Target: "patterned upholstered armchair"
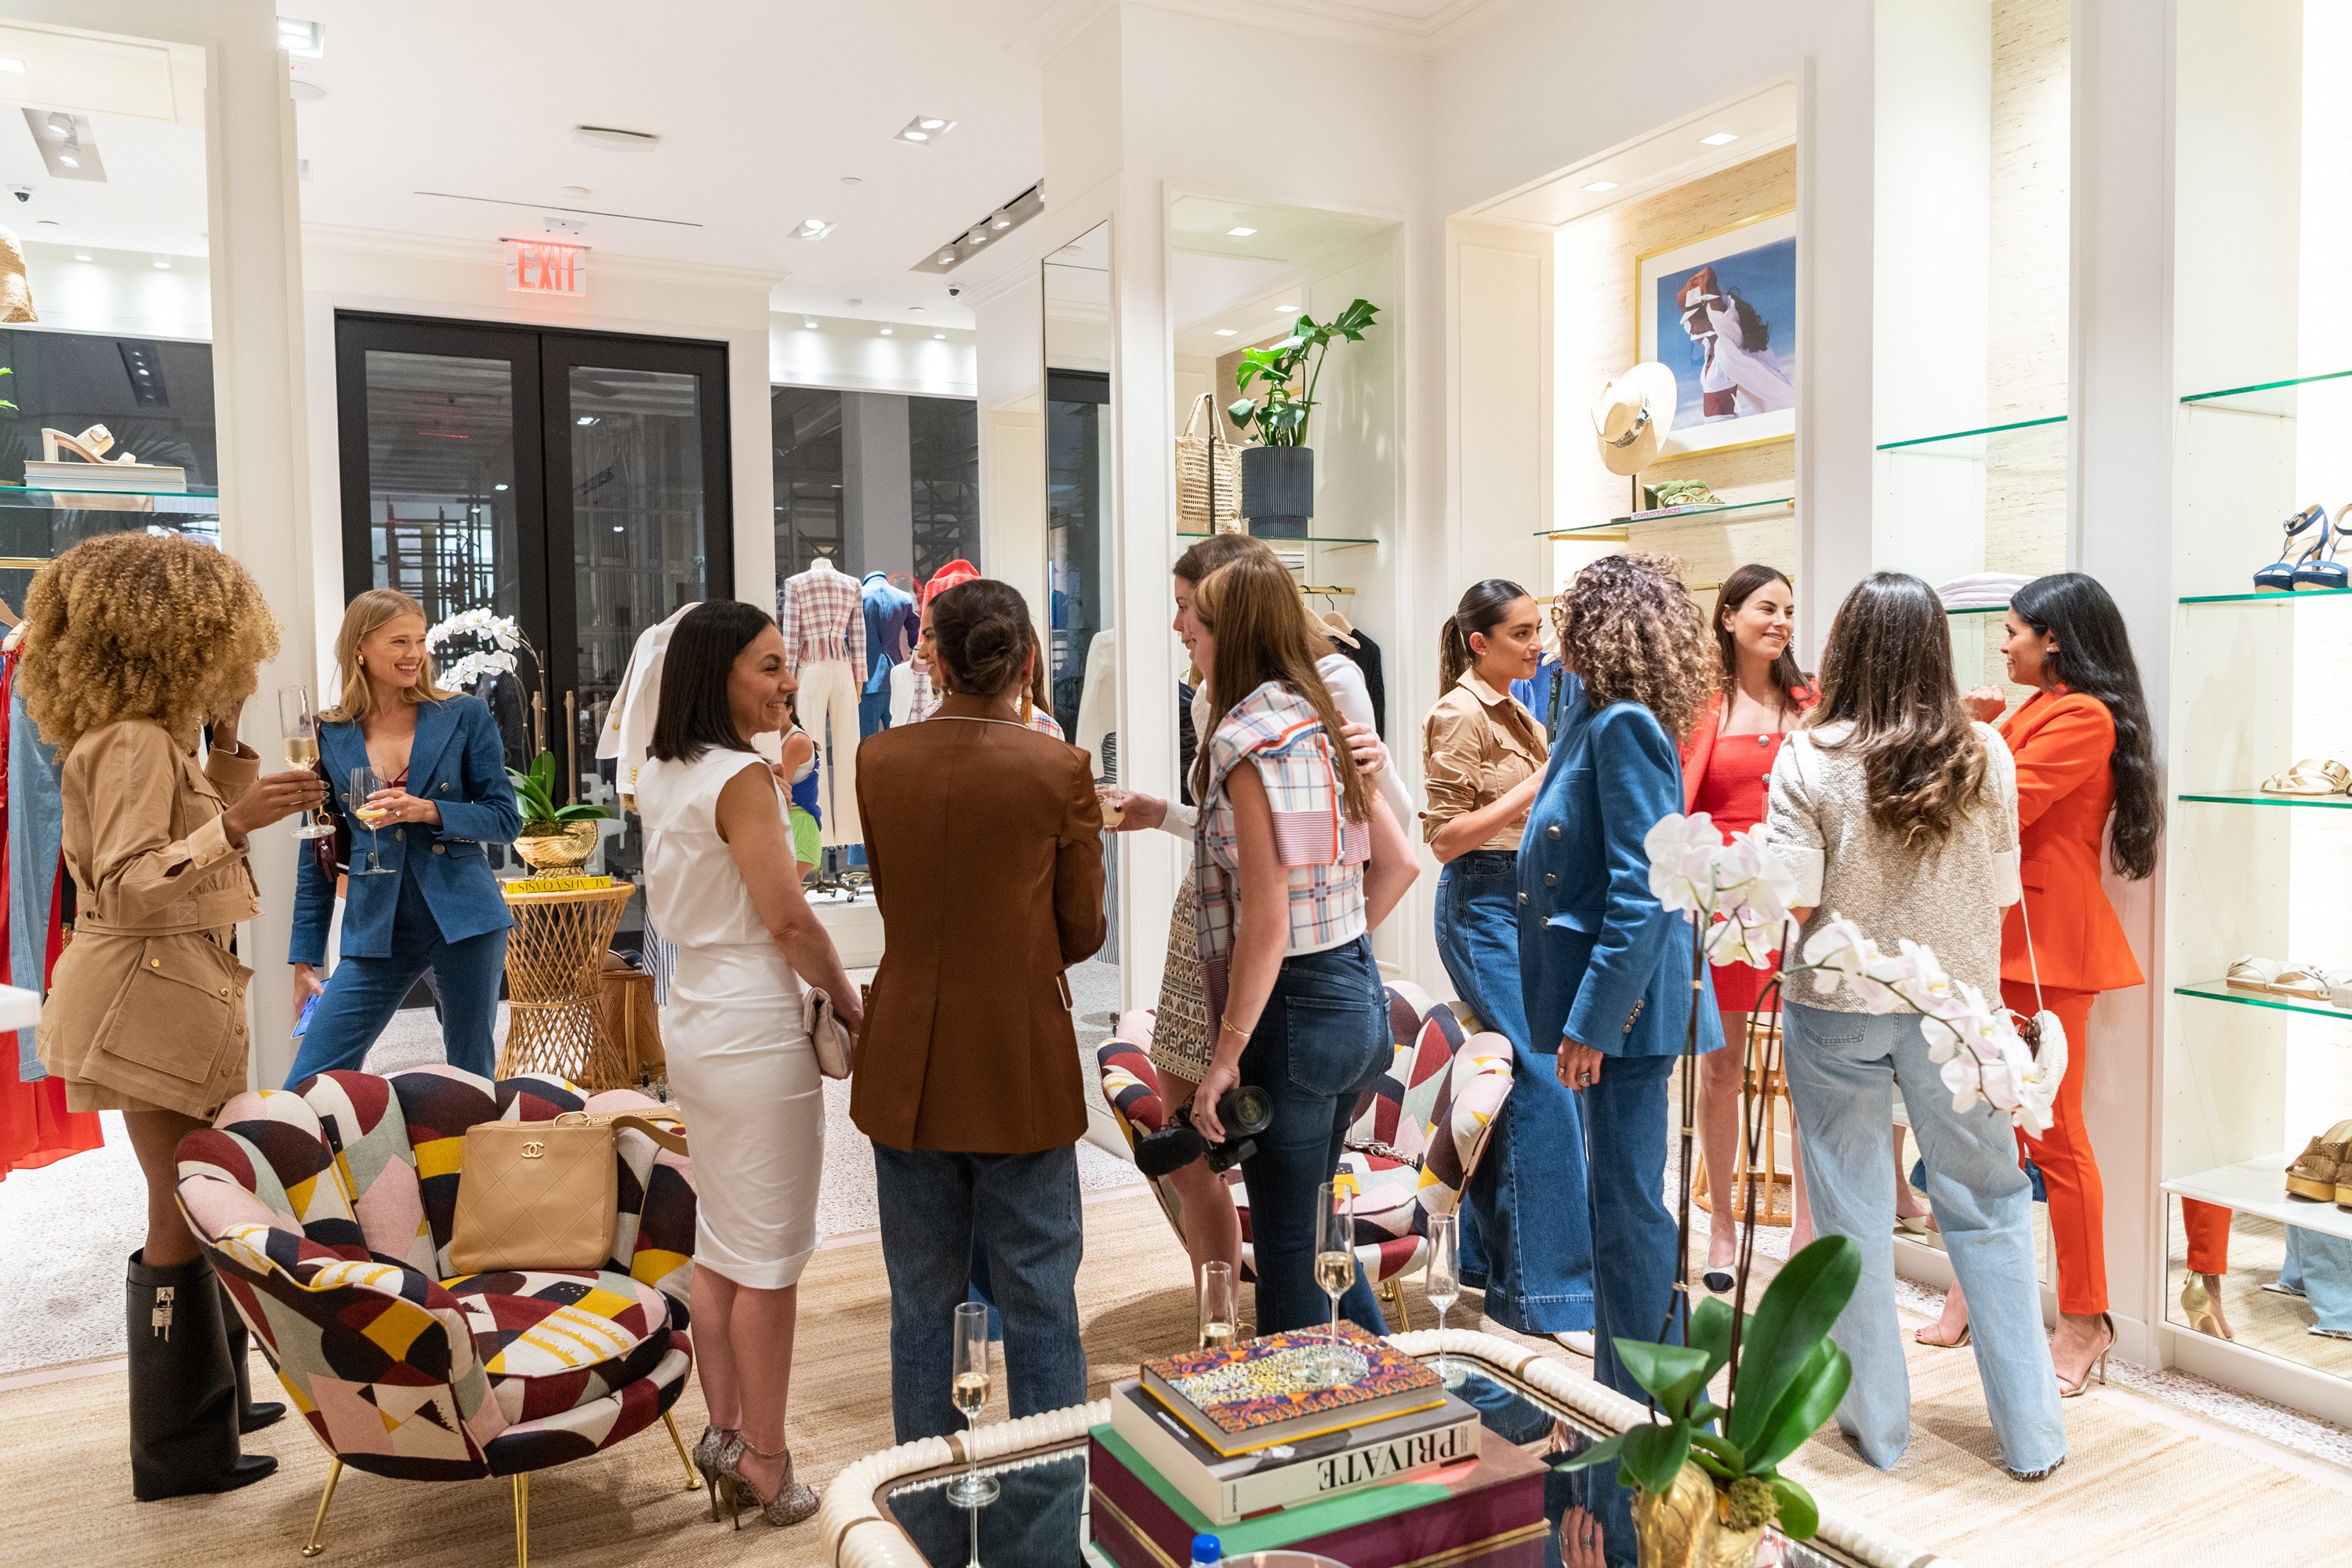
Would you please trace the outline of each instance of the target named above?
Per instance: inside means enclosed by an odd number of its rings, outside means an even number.
[[[333,1463],[303,1555],[320,1552],[324,1521],[343,1467],[421,1481],[512,1477],[519,1563],[528,1566],[528,1474],[607,1448],[660,1419],[686,1458],[670,1411],[692,1363],[687,1320],[696,1205],[689,1165],[633,1131],[618,1134],[619,1188],[610,1258],[602,1269],[455,1274],[448,1255],[467,1126],[482,1121],[546,1121],[566,1111],[643,1109],[653,1103],[631,1089],[588,1095],[553,1077],[488,1080],[440,1066],[385,1078],[337,1070],[307,1080],[296,1089],[243,1093],[179,1146],[179,1204],[236,1306]]]
[[[1357,1178],[1356,1249],[1365,1274],[1405,1326],[1401,1279],[1425,1262],[1429,1217],[1454,1211],[1485,1149],[1493,1122],[1511,1088],[1511,1053],[1507,1039],[1494,1033],[1465,1034],[1453,1005],[1436,1003],[1415,985],[1391,982],[1388,991],[1394,1056],[1386,1074],[1360,1098],[1341,1163]],[[1101,1095],[1131,1149],[1135,1139],[1165,1125],[1157,1077],[1149,1058],[1152,1012],[1147,1008],[1122,1016],[1118,1033],[1097,1049]],[[1244,1276],[1255,1278],[1248,1200],[1237,1169],[1227,1175],[1241,1219]],[[1183,1233],[1181,1201],[1171,1184],[1162,1179],[1152,1185],[1172,1226]]]

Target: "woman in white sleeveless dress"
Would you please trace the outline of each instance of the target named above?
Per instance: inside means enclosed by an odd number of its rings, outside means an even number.
[[[829,938],[803,897],[779,783],[750,737],[780,729],[795,687],[782,638],[765,612],[737,601],[708,601],[678,621],[663,658],[650,758],[637,775],[635,799],[646,830],[647,897],[655,924],[677,948],[665,1031],[672,1093],[684,1110],[698,1182],[692,1319],[709,1424],[694,1453],[711,1483],[712,1510],[753,1509],[773,1524],[792,1524],[815,1512],[816,1492],[794,1481],[784,1430],[799,1276],[815,1244],[824,1110],[819,1069],[801,1016],[803,980],[824,989],[853,1032],[862,1024],[859,1002]]]

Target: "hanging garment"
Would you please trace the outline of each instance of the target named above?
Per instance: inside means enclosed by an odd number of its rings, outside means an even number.
[[[1107,629],[1097,634],[1089,643],[1084,668],[1082,691],[1069,741],[1093,757],[1097,778],[1111,778],[1102,740],[1116,725],[1118,658],[1116,629]]]
[[[617,694],[599,731],[596,758],[616,763],[614,784],[625,808],[633,806],[635,777],[647,759],[657,707],[661,671],[668,639],[677,622],[696,605],[689,603],[639,635],[617,688]]]
[[[824,846],[841,846],[862,842],[856,799],[856,757],[861,738],[858,713],[861,684],[850,661],[828,658],[803,662],[798,671],[797,710],[801,723],[817,745],[824,761],[816,776],[824,809],[819,816]]]
[[[837,570],[822,556],[811,568],[786,580],[778,592],[777,621],[787,646],[787,669],[797,675],[805,664],[821,661],[844,661],[857,673],[851,685],[853,722],[856,693],[862,686],[866,659],[864,597],[858,582]],[[803,700],[803,718],[808,714],[805,696]]]
[[[895,668],[909,658],[919,637],[919,615],[913,595],[891,583],[887,574],[868,573],[861,584],[866,636],[866,676],[859,706],[860,733],[867,736],[889,726],[892,721],[890,708],[891,680]]]
[[[1354,647],[1342,640],[1334,640],[1331,646],[1335,651],[1357,666],[1364,677],[1372,710],[1375,731],[1384,742],[1386,734],[1386,710],[1381,651],[1377,642],[1360,627],[1354,627],[1351,634],[1355,640]]]
[[[9,695],[8,847],[9,974],[19,988],[45,992],[48,938],[54,914],[58,868],[62,864],[63,807],[54,750],[42,742],[14,685],[15,658],[8,658]],[[35,1031],[27,1027],[17,1032],[18,1073],[23,1081],[35,1082],[46,1076],[35,1055]]]

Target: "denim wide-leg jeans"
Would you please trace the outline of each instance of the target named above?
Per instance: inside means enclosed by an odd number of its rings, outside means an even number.
[[[2063,1415],[2042,1322],[2031,1222],[2031,1192],[2007,1115],[1982,1100],[1968,1112],[1955,1112],[1917,1015],[1832,1012],[1786,1002],[1783,1017],[1786,1072],[1816,1234],[1850,1236],[1863,1253],[1859,1281],[1832,1335],[1853,1362],[1853,1381],[1836,1418],[1869,1464],[1892,1469],[1910,1441],[1910,1393],[1894,1295],[1892,1143],[1893,1089],[1898,1083],[1926,1170],[1926,1193],[1969,1307],[1975,1360],[2003,1464],[2021,1476],[2045,1471],[2067,1454]]]
[[[1435,931],[1440,955],[1457,995],[1475,1011],[1482,1026],[1507,1037],[1513,1051],[1512,1085],[1462,1204],[1461,1258],[1463,1284],[1485,1291],[1485,1314],[1519,1333],[1542,1334],[1594,1328],[1593,1247],[1585,1187],[1584,1131],[1575,1093],[1559,1082],[1554,1058],[1531,1051],[1521,985],[1515,852],[1481,850],[1462,855],[1444,867],[1437,888]]]
[[[443,939],[414,871],[404,868],[389,952],[380,957],[342,957],[333,970],[299,1043],[284,1087],[290,1088],[322,1071],[361,1069],[368,1053],[419,977],[432,975],[448,1065],[488,1079],[497,1078],[496,1014],[509,938],[506,929],[452,942]]]

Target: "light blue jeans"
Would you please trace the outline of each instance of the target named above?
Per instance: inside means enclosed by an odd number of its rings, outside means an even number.
[[[2281,1290],[2304,1297],[2315,1315],[2315,1328],[2334,1334],[2352,1333],[2352,1241],[2322,1232],[2291,1226],[2286,1227],[2286,1254],[2276,1284]]]
[[[1927,1177],[1925,1190],[1969,1307],[1978,1371],[2004,1466],[2027,1476],[2053,1467],[2067,1452],[2063,1416],[2042,1322],[2031,1225],[2031,1191],[2006,1115],[1983,1101],[1966,1113],[1954,1113],[1917,1015],[1836,1013],[1787,1003],[1784,1015],[1786,1071],[1816,1233],[1850,1236],[1862,1248],[1861,1279],[1832,1333],[1853,1362],[1853,1382],[1837,1412],[1838,1424],[1870,1465],[1890,1470],[1906,1448],[1911,1429],[1908,1379],[1894,1296],[1892,1141],[1893,1089],[1899,1083]]]

